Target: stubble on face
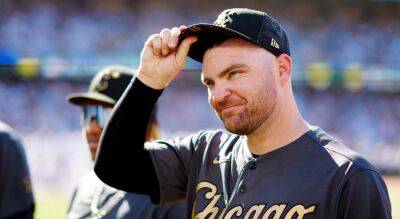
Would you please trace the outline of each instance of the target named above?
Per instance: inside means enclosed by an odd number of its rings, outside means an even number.
[[[241,111],[235,115],[228,117],[223,116],[221,113],[217,113],[218,117],[223,121],[225,127],[229,132],[240,135],[247,135],[252,133],[266,121],[270,118],[276,107],[277,101],[277,95],[276,86],[273,81],[269,81],[268,84],[257,91],[255,95],[250,97],[246,97],[247,100],[243,107]]]
[[[234,85],[229,86],[230,91],[230,95],[219,101],[211,103],[217,115],[224,124],[225,127],[229,132],[240,135],[248,135],[252,133],[260,127],[265,122],[270,118],[276,107],[277,103],[277,84],[275,83],[273,66],[275,57],[265,50],[243,40],[233,39],[225,42],[218,46],[207,51],[205,57],[205,61],[209,62],[205,70],[216,72],[213,68],[221,66],[222,59],[231,64],[242,63],[250,67],[249,77],[245,78],[239,78]],[[230,54],[229,58],[225,54]]]

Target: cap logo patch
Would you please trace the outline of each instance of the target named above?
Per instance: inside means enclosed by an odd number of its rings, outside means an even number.
[[[98,91],[100,91],[104,90],[108,88],[108,82],[104,80],[102,80],[96,87]]]
[[[234,12],[229,12],[221,14],[220,14],[217,19],[214,23],[215,25],[223,27],[226,27],[228,23],[229,24],[232,23],[232,18],[229,16],[234,14]]]
[[[272,38],[271,41],[271,46],[277,49],[279,49],[280,48],[278,43]]]
[[[119,71],[113,71],[111,74],[112,78],[116,79],[120,77],[120,75],[121,75]]]

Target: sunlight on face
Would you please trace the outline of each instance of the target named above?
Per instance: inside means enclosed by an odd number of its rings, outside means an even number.
[[[232,39],[226,41],[220,45],[210,49],[205,53],[203,61],[203,69],[202,82],[208,87],[209,101],[215,112],[224,124],[225,128],[229,131],[236,134],[245,135],[249,134],[253,132],[270,117],[276,106],[277,100],[277,87],[274,73],[275,71],[274,66],[275,57],[264,49],[240,39]]]

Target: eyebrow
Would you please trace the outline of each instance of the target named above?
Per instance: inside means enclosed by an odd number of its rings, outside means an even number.
[[[228,67],[224,70],[217,74],[217,78],[221,78],[223,77],[231,71],[235,69],[246,67],[248,67],[248,65],[244,64],[234,64]],[[202,73],[201,76],[201,80],[203,83],[208,80],[212,80],[209,78],[204,77],[204,73]]]

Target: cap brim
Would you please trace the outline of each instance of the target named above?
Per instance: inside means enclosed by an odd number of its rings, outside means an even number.
[[[224,38],[229,37],[235,37],[243,39],[248,41],[252,43],[256,43],[250,38],[246,36],[241,33],[231,29],[210,24],[205,24],[201,24],[197,24],[189,26],[189,27],[182,31],[179,40],[179,44],[186,38],[190,36],[196,36],[199,40],[192,44],[188,53],[189,57],[201,63],[202,63],[204,54],[209,47],[216,42]]]
[[[67,100],[71,103],[77,105],[83,105],[89,102],[97,102],[100,104],[109,104],[113,105],[117,102],[116,101],[109,97],[100,93],[95,92],[91,92],[89,93],[74,93],[67,96]]]

